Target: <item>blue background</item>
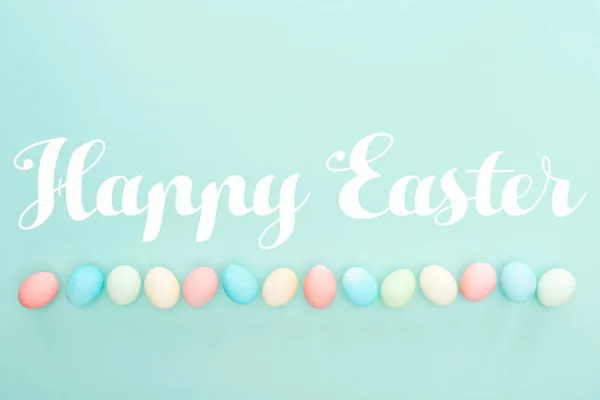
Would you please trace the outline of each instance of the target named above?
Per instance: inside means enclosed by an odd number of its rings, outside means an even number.
[[[0,3],[0,164],[3,187],[0,227],[4,259],[0,282],[0,397],[7,399],[313,399],[409,398],[414,399],[598,399],[600,392],[597,374],[600,355],[599,269],[597,264],[600,160],[597,155],[600,120],[600,4],[596,1],[551,2],[543,1],[329,1],[32,2],[11,0]],[[355,309],[340,293],[331,308],[318,312],[307,305],[300,292],[286,308],[270,309],[259,299],[249,307],[232,304],[220,289],[214,301],[202,309],[191,309],[183,301],[167,312],[152,307],[143,295],[131,307],[119,308],[104,294],[93,306],[81,309],[68,305],[63,289],[50,307],[34,311],[22,309],[15,296],[22,280],[34,271],[49,270],[58,276],[63,288],[74,267],[91,262],[106,271],[126,262],[144,273],[157,264],[170,268],[181,281],[197,265],[211,265],[220,273],[229,262],[243,263],[263,279],[273,268],[291,267],[302,277],[317,262],[331,266],[339,280],[348,266],[367,267],[380,281],[391,271],[402,266],[417,272],[428,264],[442,264],[458,277],[470,262],[482,260],[500,268],[512,259],[528,262],[539,276],[553,266],[571,270],[579,281],[576,296],[567,307],[546,310],[537,301],[514,305],[498,292],[474,305],[460,297],[451,307],[435,308],[419,291],[405,309],[389,310],[379,302],[366,309]],[[86,177],[85,197],[91,207],[98,184],[111,175],[144,175],[144,189],[183,173],[193,178],[198,192],[207,184],[240,173],[250,184],[273,172],[279,179],[300,172],[299,194],[312,193],[290,240],[276,250],[260,250],[256,240],[272,218],[229,215],[223,201],[213,238],[204,244],[194,243],[197,217],[178,217],[171,201],[159,239],[151,243],[141,243],[144,217],[93,217],[83,222],[70,221],[61,197],[49,222],[33,231],[18,230],[19,213],[36,198],[36,173],[15,170],[11,162],[18,151],[35,141],[68,136],[58,175],[63,176],[69,151],[92,139],[107,142],[106,156]],[[384,177],[365,192],[364,205],[384,208],[391,183],[407,174],[441,176],[448,168],[476,169],[490,152],[505,151],[498,166],[533,175],[532,202],[543,185],[541,157],[550,156],[554,175],[572,180],[573,201],[588,192],[583,205],[567,219],[553,217],[548,195],[531,214],[517,218],[502,214],[482,218],[473,209],[456,225],[438,228],[429,217],[386,217],[358,222],[341,214],[336,195],[350,175],[327,172],[323,163],[334,150],[349,150],[361,137],[383,131],[394,134],[397,144],[374,166]],[[473,195],[474,177],[462,174],[461,185]],[[505,177],[498,178],[494,189],[496,206]]]

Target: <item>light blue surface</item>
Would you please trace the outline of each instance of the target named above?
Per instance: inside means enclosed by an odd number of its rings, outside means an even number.
[[[0,280],[0,398],[14,400],[117,400],[192,399],[329,400],[333,399],[592,400],[600,398],[598,363],[600,356],[600,266],[598,262],[600,143],[600,7],[597,0],[564,1],[298,0],[152,2],[137,0],[35,2],[4,0],[0,2],[0,169],[3,187],[0,233],[4,259]],[[196,244],[197,217],[178,217],[170,195],[160,237],[150,244],[141,241],[145,217],[94,217],[78,223],[67,218],[64,194],[48,222],[33,231],[21,231],[17,224],[20,213],[36,198],[36,173],[15,170],[11,160],[25,145],[54,137],[68,137],[67,152],[94,138],[107,143],[105,157],[85,176],[84,189],[87,207],[93,206],[98,185],[111,175],[143,176],[143,194],[153,184],[184,173],[193,178],[196,192],[235,173],[245,177],[250,187],[267,174],[276,174],[276,185],[286,176],[300,172],[299,194],[312,193],[288,242],[272,251],[261,250],[256,243],[271,217],[230,216],[223,200],[211,241]],[[504,151],[498,167],[533,175],[533,191],[521,201],[532,203],[542,186],[541,156],[551,156],[553,174],[570,179],[574,201],[583,191],[589,194],[582,206],[567,219],[552,216],[549,195],[526,217],[480,216],[472,208],[458,224],[439,228],[430,218],[385,216],[375,220],[351,220],[339,211],[337,195],[351,174],[327,172],[324,161],[336,150],[349,151],[358,140],[373,132],[390,132],[397,140],[392,150],[373,165],[383,176],[367,186],[362,201],[371,210],[386,207],[390,185],[404,175],[439,176],[450,168],[477,169],[490,152]],[[311,267],[322,262],[334,271],[341,292],[341,276],[352,265],[370,270],[380,283],[393,270],[405,267],[417,274],[427,265],[440,264],[457,278],[472,261],[487,261],[498,270],[514,259],[530,264],[538,278],[551,267],[567,268],[577,277],[578,291],[568,306],[548,310],[536,300],[521,304],[508,301],[498,289],[482,302],[470,303],[460,296],[449,308],[431,305],[418,290],[408,306],[393,311],[379,302],[359,310],[340,295],[326,310],[315,310],[302,300],[303,278]],[[283,308],[269,308],[259,299],[246,307],[232,303],[221,289],[208,305],[194,310],[181,301],[170,310],[155,309],[143,295],[128,308],[113,304],[105,292],[87,308],[70,306],[63,291],[68,277],[78,265],[97,264],[106,275],[120,263],[135,266],[143,275],[156,264],[171,268],[181,283],[192,269],[207,264],[220,272],[233,262],[250,267],[261,283],[272,270],[290,266],[300,277],[298,294]],[[62,286],[56,301],[43,310],[24,310],[16,300],[21,280],[40,269],[55,272]],[[495,178],[492,199],[497,206],[506,175]],[[457,173],[457,178],[472,196],[475,177]],[[64,180],[67,153],[61,159],[58,175]]]
[[[255,300],[258,294],[258,283],[257,279],[249,269],[239,265],[230,265],[224,270],[221,278],[224,291],[231,300],[239,304],[250,304]]]
[[[371,305],[377,299],[379,291],[378,284],[372,274],[362,268],[354,267],[347,270],[344,274],[342,281],[344,291],[348,300],[353,304],[360,307],[365,307]]]
[[[66,289],[66,296],[70,303],[75,306],[85,306],[96,300],[103,290],[105,281],[103,273],[98,267],[86,265],[77,268],[68,278]]]
[[[501,288],[508,299],[518,303],[522,303],[533,299],[537,286],[537,278],[530,266],[524,263],[516,261],[509,263],[501,270],[499,279]]]

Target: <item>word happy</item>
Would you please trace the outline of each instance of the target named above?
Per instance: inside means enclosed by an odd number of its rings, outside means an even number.
[[[181,216],[198,216],[196,242],[205,242],[212,236],[224,188],[228,188],[228,211],[234,216],[254,215],[264,217],[275,217],[263,231],[258,242],[262,249],[273,249],[285,243],[293,233],[296,223],[296,215],[307,203],[310,193],[298,197],[297,188],[301,175],[297,173],[286,177],[281,183],[278,192],[272,187],[276,175],[268,175],[259,180],[253,188],[252,204],[246,204],[247,183],[243,177],[235,175],[227,178],[219,185],[215,182],[205,185],[198,199],[192,196],[193,182],[187,175],[176,176],[166,185],[162,182],[155,183],[145,194],[139,193],[143,177],[110,176],[96,188],[96,204],[85,206],[83,199],[84,176],[100,162],[107,145],[101,140],[89,141],[70,153],[65,180],[57,176],[57,167],[67,138],[56,138],[35,143],[21,150],[14,159],[14,166],[20,170],[32,170],[37,165],[37,199],[24,209],[19,219],[19,227],[24,230],[34,229],[45,223],[53,213],[57,199],[64,192],[64,201],[70,218],[76,221],[83,221],[95,214],[106,216],[135,216],[146,214],[142,240],[146,242],[154,241],[159,236],[167,203],[167,196],[170,191],[175,191],[174,209]],[[386,208],[379,210],[366,210],[359,197],[369,194],[367,184],[376,183],[382,176],[372,165],[393,147],[394,137],[387,133],[376,133],[365,137],[354,146],[348,157],[343,151],[334,152],[326,162],[327,171],[338,173],[347,173],[352,176],[342,187],[338,197],[340,210],[347,216],[354,219],[374,219],[389,214],[397,216],[433,216],[434,223],[440,226],[454,225],[465,216],[472,202],[480,216],[489,216],[502,212],[512,216],[522,216],[531,212],[547,194],[551,194],[551,206],[553,214],[558,217],[568,216],[578,208],[585,198],[584,193],[572,207],[569,202],[570,181],[552,176],[550,158],[542,158],[542,168],[545,178],[536,200],[526,208],[518,202],[533,189],[533,178],[526,174],[517,174],[512,170],[495,170],[502,152],[491,153],[476,170],[465,170],[469,174],[476,174],[475,194],[469,198],[455,179],[456,169],[447,170],[438,181],[436,176],[421,178],[414,176],[404,176],[391,185]],[[492,207],[492,182],[495,174],[514,174],[504,185],[501,192],[501,207]],[[387,140],[387,146],[379,153],[369,158],[367,154],[375,140]],[[435,183],[445,196],[439,203],[432,205],[432,192]],[[35,149],[42,149],[37,163],[25,156]],[[411,208],[407,201],[409,185],[415,186]],[[92,149],[99,146],[101,151],[95,158],[88,160]],[[271,244],[266,243],[266,235],[272,231],[277,235]],[[347,166],[337,167],[332,165],[347,159]],[[113,203],[115,195],[121,199],[119,208]],[[276,205],[272,206],[271,201],[274,196]],[[28,225],[24,220],[33,218]]]

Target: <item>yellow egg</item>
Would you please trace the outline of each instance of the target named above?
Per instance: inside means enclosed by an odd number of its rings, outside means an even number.
[[[282,306],[289,302],[293,297],[297,289],[298,283],[298,278],[294,271],[288,268],[282,268],[274,271],[267,277],[263,284],[262,293],[263,298],[266,304],[272,307],[277,307]]]
[[[180,296],[180,286],[178,281],[174,274],[166,268],[160,267],[154,267],[147,273],[144,283],[145,293],[151,303],[155,306],[162,309],[167,309],[173,307],[177,302]]]

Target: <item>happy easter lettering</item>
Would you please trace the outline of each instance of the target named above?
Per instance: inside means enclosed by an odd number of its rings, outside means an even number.
[[[85,207],[83,200],[83,188],[84,176],[99,163],[106,149],[106,144],[101,140],[89,141],[76,149],[70,154],[65,180],[57,176],[57,167],[66,138],[55,138],[28,145],[16,155],[13,162],[17,169],[25,171],[32,170],[37,165],[37,199],[24,209],[18,221],[19,227],[24,230],[34,229],[45,223],[53,213],[57,199],[64,193],[64,202],[70,218],[76,221],[83,221],[95,214],[106,216],[137,216],[146,214],[142,238],[144,242],[154,241],[160,234],[169,191],[175,191],[175,210],[179,216],[198,216],[196,242],[205,242],[212,237],[223,189],[228,188],[228,211],[234,216],[253,215],[272,218],[260,236],[257,244],[263,249],[278,248],[290,238],[295,228],[298,213],[307,203],[311,194],[298,195],[297,190],[300,174],[293,174],[281,180],[274,175],[268,175],[259,180],[253,188],[249,188],[244,178],[237,175],[229,176],[219,185],[214,181],[204,187],[198,199],[192,197],[193,180],[185,175],[176,176],[166,185],[162,182],[155,183],[143,197],[139,190],[143,177],[110,176],[97,187],[95,207]],[[494,174],[515,174],[514,170],[496,170],[496,165],[502,153],[496,152],[489,155],[477,170],[466,170],[466,174],[477,174],[474,196],[468,197],[455,179],[456,169],[452,169],[443,174],[438,184],[444,195],[443,201],[432,206],[431,193],[437,177],[405,176],[396,181],[389,190],[388,206],[381,210],[369,211],[361,204],[360,197],[368,189],[365,185],[382,177],[371,165],[393,147],[394,137],[387,133],[376,133],[367,136],[355,144],[348,157],[344,151],[334,152],[326,162],[326,170],[336,173],[348,173],[351,177],[341,188],[338,199],[340,210],[351,219],[374,219],[389,213],[396,216],[433,216],[434,223],[442,227],[455,224],[465,216],[471,202],[475,203],[476,212],[482,216],[489,216],[502,212],[512,216],[522,216],[532,211],[550,190],[552,213],[558,217],[568,216],[582,204],[587,194],[580,195],[578,201],[570,205],[570,181],[552,175],[550,157],[542,158],[542,168],[545,179],[536,201],[524,208],[518,201],[533,189],[533,178],[526,174],[516,174],[507,181],[502,189],[501,207],[493,208],[491,200],[491,188]],[[367,155],[375,140],[388,141],[385,149],[369,159]],[[416,184],[413,207],[407,207],[408,186]],[[37,163],[25,156],[35,149],[43,149]],[[121,184],[120,207],[113,205],[117,184]],[[246,204],[245,196],[248,189],[253,190],[252,204]],[[100,154],[88,161],[90,153],[95,146],[100,148]],[[266,234],[276,232],[275,241],[266,244]],[[272,206],[269,201],[276,192],[276,205]],[[348,158],[348,166],[335,166]],[[278,191],[273,187],[276,180],[281,181]],[[24,222],[34,216],[31,223]],[[526,183],[526,188],[522,189],[522,182]]]

